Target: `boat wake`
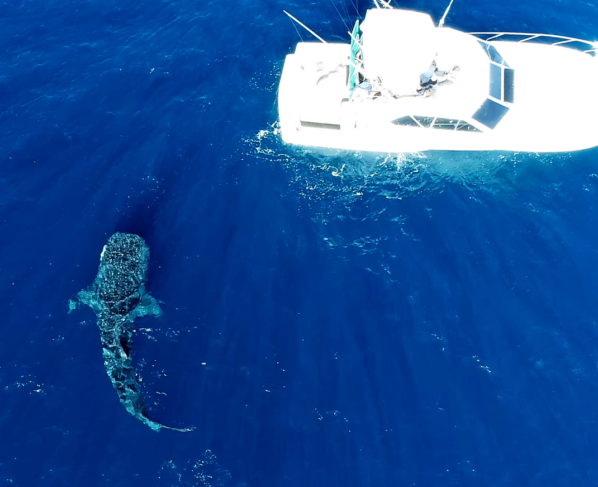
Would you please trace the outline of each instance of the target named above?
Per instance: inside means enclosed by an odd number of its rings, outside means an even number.
[[[274,123],[245,141],[244,154],[258,160],[259,167],[266,163],[282,165],[289,174],[288,197],[297,199],[298,211],[305,213],[315,225],[322,247],[334,252],[340,259],[360,262],[365,270],[395,283],[401,273],[397,248],[404,252],[411,248],[407,242],[422,242],[430,238],[428,220],[437,218],[448,203],[470,208],[465,213],[477,214],[474,207],[489,207],[498,201],[505,212],[510,207],[521,209],[521,195],[533,193],[541,211],[551,211],[551,200],[559,187],[546,186],[546,179],[558,180],[571,162],[569,154],[542,154],[482,152],[435,152],[396,154],[378,154],[292,146],[282,141],[278,124]],[[452,224],[446,219],[448,233]]]
[[[317,148],[299,147],[286,144],[281,139],[279,122],[274,122],[266,129],[260,130],[254,137],[244,140],[249,149],[248,154],[262,161],[283,164],[292,174],[292,185],[303,200],[310,201],[324,200],[345,204],[375,196],[398,200],[418,195],[432,195],[443,191],[449,186],[457,185],[473,193],[484,192],[508,194],[526,179],[526,175],[540,165],[560,164],[572,157],[566,153],[551,154],[444,151],[392,154],[356,152]]]

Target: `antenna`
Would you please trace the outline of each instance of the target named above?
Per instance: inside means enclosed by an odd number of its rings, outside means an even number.
[[[312,30],[290,14],[284,10],[283,11],[284,13],[294,21],[304,28],[322,42],[322,43],[327,44],[327,42]]]
[[[450,9],[454,0],[451,0],[448,7],[445,12],[440,21],[438,27],[443,27],[445,20],[446,17],[449,12]]]

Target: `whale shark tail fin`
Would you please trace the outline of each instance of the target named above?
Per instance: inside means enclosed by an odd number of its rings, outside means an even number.
[[[196,429],[195,427],[187,428],[177,428],[164,425],[161,425],[163,429],[164,428],[170,430],[181,432],[191,432],[195,430]]]
[[[144,414],[136,416],[140,420],[150,428],[157,432],[162,429],[166,429],[174,431],[183,432],[190,432],[195,430],[195,427],[189,428],[178,428],[167,426],[157,422],[150,419]]]

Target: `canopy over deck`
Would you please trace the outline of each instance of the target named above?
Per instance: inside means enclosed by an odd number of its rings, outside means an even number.
[[[361,27],[363,34],[363,53],[365,70],[370,78],[380,77],[383,81],[384,86],[396,94],[403,94],[414,91],[419,85],[419,76],[428,69],[435,56],[438,47],[437,38],[437,29],[429,15],[424,13],[395,9],[374,9],[368,11]]]

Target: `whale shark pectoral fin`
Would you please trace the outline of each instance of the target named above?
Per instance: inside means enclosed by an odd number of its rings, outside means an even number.
[[[84,289],[77,294],[75,298],[69,300],[68,304],[69,308],[68,314],[80,307],[80,305],[88,305],[97,315],[101,310],[101,304],[98,298],[97,293],[88,289]]]
[[[77,299],[69,299],[68,306],[68,314],[70,314],[70,313],[78,308],[80,303]]]
[[[101,302],[96,291],[88,289],[83,290],[78,293],[75,299],[69,300],[69,313],[75,309],[77,309],[81,304],[89,306],[97,315],[101,310],[102,308]]]
[[[132,311],[131,316],[133,318],[139,318],[145,316],[160,316],[164,313],[159,305],[157,300],[148,294],[144,294],[141,299],[137,307]]]

